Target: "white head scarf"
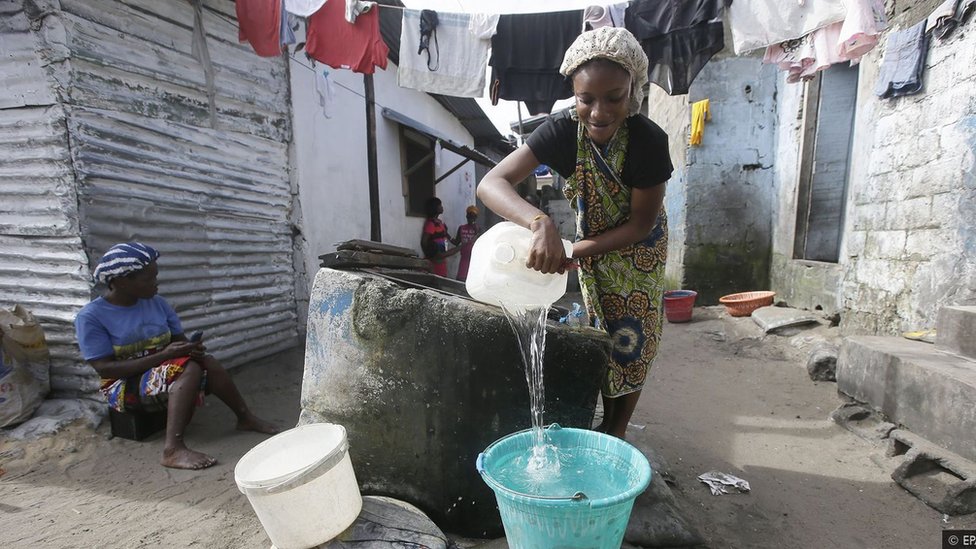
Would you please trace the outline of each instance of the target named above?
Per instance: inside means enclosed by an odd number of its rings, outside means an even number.
[[[561,75],[569,77],[582,65],[591,60],[599,58],[610,60],[618,64],[631,74],[630,102],[628,106],[629,115],[639,114],[644,95],[644,87],[648,82],[648,58],[636,38],[627,29],[616,27],[602,27],[595,30],[584,32],[577,38],[566,52],[560,70]]]

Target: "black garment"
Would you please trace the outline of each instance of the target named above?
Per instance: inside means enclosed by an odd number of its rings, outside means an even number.
[[[625,26],[640,42],[649,60],[648,78],[671,95],[686,94],[692,82],[711,57],[724,48],[724,33],[722,21],[725,0],[634,0],[627,8],[625,16]]]
[[[669,153],[668,137],[665,131],[645,116],[638,114],[628,118],[626,122],[629,132],[629,139],[621,179],[624,184],[633,188],[649,188],[665,182],[670,179],[673,169]],[[552,115],[527,138],[526,143],[540,162],[549,166],[566,179],[576,171],[577,155],[577,138],[578,122],[572,118],[571,110],[568,109]]]
[[[418,55],[426,51],[427,53],[427,66],[430,71],[436,71],[439,65],[439,43],[438,45],[436,30],[439,23],[437,12],[432,10],[422,10],[420,13],[420,22],[419,26],[420,32],[420,37],[418,51]],[[433,35],[435,46],[435,52],[437,60],[431,68],[431,53],[429,47],[430,40]]]
[[[583,10],[563,12],[510,15],[501,15],[492,42],[492,51],[489,63],[492,67],[491,84],[491,97],[494,104],[500,99],[525,101],[531,114],[549,113],[555,100],[572,97],[572,86],[570,81],[558,72],[566,51],[581,33],[583,17]]]

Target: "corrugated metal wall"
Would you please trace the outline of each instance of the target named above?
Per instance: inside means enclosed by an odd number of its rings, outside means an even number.
[[[202,21],[214,76],[215,124],[211,124],[205,69],[193,50],[194,10],[190,1],[113,0],[61,0],[71,57],[71,111],[69,125],[80,199],[82,230],[87,253],[93,260],[114,242],[135,238],[161,250],[160,291],[179,312],[188,330],[204,329],[209,349],[229,365],[237,364],[293,346],[298,334],[290,209],[291,203],[287,144],[290,134],[287,68],[282,58],[264,59],[238,43],[233,1],[215,0],[203,2]]]
[[[71,166],[64,109],[58,102],[58,94],[43,67],[46,63],[52,72],[57,70],[53,52],[41,52],[19,1],[2,0],[0,4],[0,307],[10,308],[19,303],[30,309],[43,325],[52,354],[52,385],[57,394],[79,394],[97,389],[97,382],[90,367],[80,363],[73,327],[74,314],[90,299],[90,279],[79,233],[77,200]]]
[[[87,367],[80,364],[71,326],[75,312],[90,299],[89,266],[110,244],[135,238],[161,249],[161,293],[176,307],[188,329],[205,329],[208,348],[228,365],[246,362],[295,345],[298,337],[288,155],[291,134],[286,63],[281,58],[263,59],[238,43],[233,1],[206,0],[200,12],[212,69],[212,96],[199,49],[194,51],[194,4],[187,0],[62,0],[59,7],[34,14],[32,31],[18,1],[0,0],[0,76],[4,85],[0,97],[0,305],[24,302],[42,317],[59,359],[56,381],[63,373],[65,389],[90,390],[94,381]]]

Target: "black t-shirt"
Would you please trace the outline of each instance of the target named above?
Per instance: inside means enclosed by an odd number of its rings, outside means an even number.
[[[558,72],[566,51],[581,33],[583,20],[583,9],[563,12],[501,15],[498,20],[496,33],[493,37],[490,59],[493,103],[496,99],[517,100],[525,102],[531,114],[548,113],[556,100],[571,97],[573,93],[571,81]]]
[[[645,116],[638,114],[628,118],[629,140],[623,167],[621,180],[626,185],[633,188],[649,188],[665,182],[670,179],[673,169],[669,154],[668,137],[664,130]],[[526,142],[539,161],[549,166],[562,176],[568,179],[575,172],[577,157],[577,134],[578,122],[572,118],[568,109],[551,116],[529,136]]]

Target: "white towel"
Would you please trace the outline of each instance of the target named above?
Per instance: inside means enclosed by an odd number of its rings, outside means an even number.
[[[799,2],[792,0],[739,0],[733,2],[728,9],[735,53],[739,54],[786,41],[800,38],[816,30],[845,19],[847,11],[843,0],[822,0]]]
[[[326,0],[284,0],[285,11],[301,17],[307,17],[313,14],[321,8],[321,6],[325,4]]]

